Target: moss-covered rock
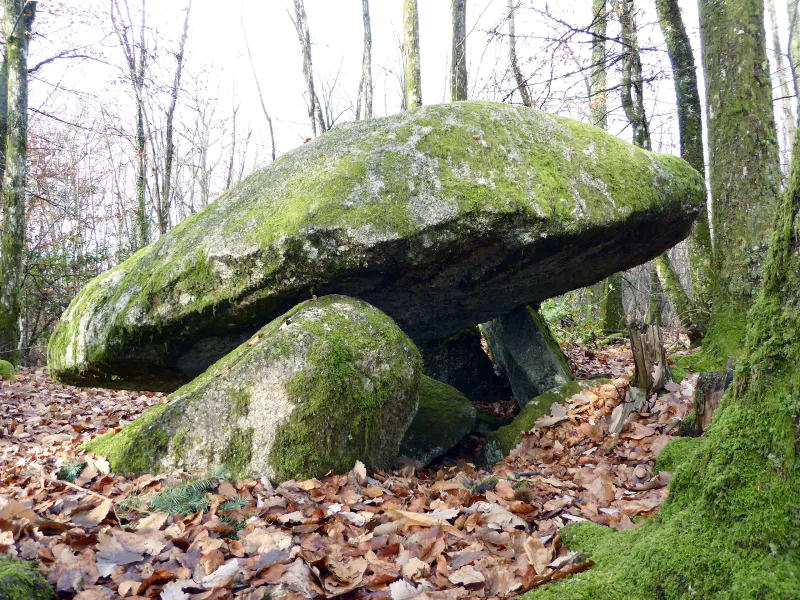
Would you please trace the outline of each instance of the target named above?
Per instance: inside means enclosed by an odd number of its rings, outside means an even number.
[[[553,403],[563,403],[571,397],[590,387],[599,385],[608,380],[576,380],[562,385],[530,400],[511,423],[490,433],[483,447],[478,459],[479,464],[489,466],[503,460],[522,440],[523,434],[533,428],[537,419],[547,414]]]
[[[291,152],[251,176],[131,258],[89,283],[66,310],[50,341],[47,358],[53,375],[63,383],[171,391],[238,346],[260,327],[309,296],[336,293],[362,298],[387,313],[417,342],[443,339],[455,332],[502,315],[516,307],[563,293],[651,259],[685,237],[706,194],[702,177],[679,157],[649,153],[591,126],[522,107],[482,102],[461,102],[405,112],[385,118],[342,125]]]
[[[358,459],[373,468],[388,469],[396,457],[400,443],[416,412],[422,361],[414,344],[387,315],[362,301],[333,295],[302,303],[262,328],[248,341],[208,369],[203,375],[170,395],[168,403],[154,407],[119,432],[106,434],[89,442],[85,448],[106,457],[116,472],[156,472],[176,469],[207,474],[221,470],[231,477],[266,476],[278,481],[322,476],[328,471],[347,472]]]
[[[505,400],[512,394],[506,377],[495,373],[493,364],[483,349],[480,330],[477,326],[461,330],[445,339],[418,345],[424,361],[425,374],[434,379],[452,386],[472,400],[490,401]]]
[[[495,360],[499,363],[509,380],[515,398],[520,406],[524,408],[530,400],[573,379],[567,359],[560,347],[549,326],[540,313],[534,307],[522,306],[503,316],[486,323],[481,326]]]
[[[54,594],[53,590],[44,578],[38,571],[35,564],[27,561],[19,560],[4,554],[0,554],[0,600],[50,600]]]
[[[476,409],[466,396],[453,387],[423,375],[419,388],[419,408],[401,444],[400,455],[417,460],[427,465],[454,446],[474,428],[476,417]]]
[[[4,360],[0,360],[0,378],[8,379],[15,382],[16,378],[14,374],[15,368],[13,364],[9,362]]]

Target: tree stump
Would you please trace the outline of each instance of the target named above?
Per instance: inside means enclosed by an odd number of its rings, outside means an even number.
[[[697,382],[694,399],[695,421],[695,434],[700,435],[708,429],[726,391],[733,379],[734,372],[731,367],[723,371],[705,372],[700,375]]]
[[[635,364],[635,372],[632,384],[644,390],[648,398],[654,393],[662,389],[667,381],[666,352],[664,346],[662,328],[657,325],[646,324],[642,325],[631,325],[629,329],[633,356]]]

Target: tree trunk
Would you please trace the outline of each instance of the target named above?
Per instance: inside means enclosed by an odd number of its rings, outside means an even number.
[[[690,42],[683,22],[678,0],[656,0],[656,6],[659,23],[665,39],[673,73],[677,107],[681,150],[681,157],[702,174],[706,173],[702,133],[702,112],[694,58]],[[693,226],[689,239],[689,256],[691,271],[693,298],[689,297],[683,288],[672,285],[680,280],[669,281],[664,277],[672,268],[666,255],[658,271],[662,285],[670,302],[686,326],[690,320],[689,338],[705,333],[711,304],[710,291],[714,275],[712,268],[712,245],[708,212],[704,204]]]
[[[664,253],[653,260],[661,287],[680,320],[682,325],[687,332],[691,342],[696,344],[704,335],[698,326],[693,303],[686,293],[675,270],[670,261],[667,253]]]
[[[532,107],[532,101],[527,86],[526,82],[520,70],[517,57],[516,48],[515,19],[515,13],[514,0],[508,0],[508,12],[509,36],[509,57],[512,70],[523,105],[528,107]]]
[[[357,120],[361,118],[361,112],[362,100],[364,109],[363,116],[366,119],[371,119],[373,115],[373,94],[372,71],[371,67],[372,61],[372,47],[371,24],[369,8],[369,0],[362,0],[362,8],[364,35],[363,47],[362,72],[357,102],[356,115]]]
[[[592,37],[592,60],[589,90],[589,101],[590,119],[593,124],[607,130],[606,81],[607,77],[606,38],[608,16],[607,11],[607,0],[593,0],[593,18],[590,30]],[[617,273],[600,282],[600,313],[602,329],[605,334],[619,333],[625,329],[626,323],[622,291],[622,273]]]
[[[14,364],[18,363],[19,331],[18,323],[20,307],[19,295],[22,282],[23,258],[26,236],[26,203],[25,194],[27,158],[27,115],[28,93],[27,50],[37,3],[20,0],[4,0],[4,25],[6,42],[7,84],[7,128],[5,176],[3,180],[3,228],[0,243],[0,353],[0,357]]]
[[[626,327],[626,321],[623,303],[622,284],[622,273],[615,273],[602,281],[602,287],[600,303],[601,320],[603,333],[608,335],[624,331]]]
[[[5,57],[0,66],[0,188],[5,176],[6,154],[8,120],[8,63]]]
[[[182,74],[185,47],[188,34],[189,17],[191,9],[191,0],[190,0],[187,7],[183,30],[176,59],[177,63],[173,85],[170,97],[170,103],[166,114],[165,155],[161,200],[161,207],[159,211],[159,223],[161,236],[165,234],[169,228],[170,192],[173,161],[174,157],[173,123],[180,87],[180,82]]]
[[[303,74],[306,82],[309,99],[309,117],[312,128],[312,133],[316,137],[318,131],[323,134],[328,129],[319,100],[316,94],[313,76],[313,66],[311,49],[310,32],[304,7],[304,0],[294,0],[295,15],[292,20],[296,30],[301,48],[303,63]]]
[[[635,145],[650,150],[651,146],[648,122],[644,106],[644,88],[636,20],[636,7],[635,0],[621,0],[620,16],[623,51],[622,104],[632,128],[632,140]]]
[[[452,38],[451,87],[451,101],[467,100],[467,81],[468,77],[466,59],[466,0],[452,0],[451,6],[453,31]]]
[[[775,0],[767,0],[773,49],[773,54],[780,90],[780,105],[783,116],[783,150],[784,162],[788,171],[789,153],[792,146],[796,128],[792,107],[792,101],[789,83],[789,77],[792,73],[787,73],[787,67],[785,58],[781,45]]]
[[[403,48],[405,96],[405,106],[407,110],[422,106],[420,53],[419,40],[419,26],[417,0],[404,0],[403,11],[403,29],[404,33]]]
[[[800,391],[796,357],[800,356],[800,303],[796,302],[800,281],[800,149],[796,135],[788,187],[778,210],[777,225],[763,273],[763,287],[749,316],[745,346],[734,379],[708,431],[700,438],[679,440],[668,445],[659,458],[671,457],[672,478],[669,497],[656,517],[649,518],[634,531],[616,532],[594,524],[569,525],[558,533],[571,551],[589,552],[596,565],[576,578],[528,594],[530,600],[580,598],[648,600],[654,598],[759,598],[776,600],[796,597],[800,584],[800,525],[800,456],[798,452],[798,399]],[[763,31],[747,27],[759,14],[759,3],[747,0],[701,1],[706,37],[712,19],[721,30],[738,31],[739,44],[706,44],[707,64],[744,64],[741,56],[753,56],[754,45],[741,38]],[[753,90],[738,83],[745,73],[733,71],[736,82],[730,84],[728,103],[740,102],[751,107]],[[747,178],[750,189],[771,190],[776,176],[773,168],[763,168]],[[754,164],[752,155],[725,144],[714,152],[729,152],[744,165]],[[719,75],[705,74],[714,78],[712,93],[721,93]],[[738,119],[748,119],[748,113],[740,113]]]
[[[758,0],[739,0],[723,2],[700,0],[700,29],[707,91],[710,177],[714,239],[713,269],[715,273],[712,312],[703,352],[723,365],[729,357],[740,356],[748,310],[754,301],[773,223],[780,183],[777,137],[772,107],[772,88],[766,49],[762,1]]]
[[[793,83],[794,91],[797,103],[796,106],[798,114],[800,115],[800,15],[800,3],[796,0],[788,0],[787,5],[788,14],[790,18],[788,51],[787,53],[790,65],[790,72]]]
[[[592,55],[590,93],[589,103],[591,124],[607,129],[607,110],[606,87],[607,73],[606,44],[607,18],[607,0],[593,0],[593,19],[590,31],[592,38]]]
[[[635,373],[633,381],[637,387],[645,391],[645,396],[649,397],[663,388],[667,380],[666,356],[664,347],[662,330],[659,324],[646,324],[631,327],[630,332],[631,345],[635,366]]]

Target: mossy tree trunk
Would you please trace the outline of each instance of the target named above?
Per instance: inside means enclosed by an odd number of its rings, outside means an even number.
[[[632,140],[635,145],[650,150],[651,145],[648,121],[644,105],[644,86],[642,66],[638,41],[635,0],[623,0],[620,4],[620,13],[621,33],[623,48],[623,68],[621,88],[622,105],[632,128]]]
[[[356,120],[360,119],[362,114],[361,108],[363,102],[363,117],[366,119],[372,119],[373,103],[372,60],[372,47],[371,24],[369,5],[369,0],[362,0],[362,12],[364,35],[362,65],[362,73],[357,100],[356,115]]]
[[[678,116],[681,156],[701,174],[705,173],[705,163],[702,133],[702,112],[694,58],[689,38],[683,22],[678,0],[656,0],[656,6],[659,23],[666,42],[673,74]],[[693,298],[686,293],[666,255],[660,257],[656,265],[661,285],[674,309],[693,341],[699,340],[705,330],[710,304],[710,287],[713,277],[711,266],[712,248],[710,226],[707,209],[703,204],[689,238],[689,258],[691,270]]]
[[[509,58],[511,67],[515,80],[517,88],[520,94],[523,105],[528,107],[532,106],[532,102],[526,81],[521,72],[518,61],[516,50],[515,12],[514,0],[507,0],[509,35]]]
[[[727,358],[740,356],[748,311],[755,300],[776,209],[780,180],[777,137],[772,107],[772,86],[767,57],[762,0],[736,0],[730,1],[700,0],[700,29],[709,114],[708,126],[710,178],[714,239],[712,308],[707,336],[704,342],[704,353],[724,364]]]
[[[692,343],[698,342],[702,338],[703,334],[697,323],[695,316],[695,309],[692,301],[688,296],[681,283],[678,275],[671,263],[666,252],[655,259],[653,263],[657,273],[660,285],[673,308],[681,321],[681,325],[685,328]]]
[[[613,599],[744,598],[779,600],[796,597],[800,584],[800,457],[797,449],[800,424],[800,371],[796,368],[800,355],[800,306],[796,301],[800,283],[800,145],[795,137],[788,188],[779,204],[777,224],[763,272],[763,285],[754,307],[749,313],[744,352],[722,406],[705,436],[683,443],[679,462],[669,467],[674,470],[669,497],[661,512],[634,530],[616,533],[595,525],[568,526],[560,532],[570,550],[587,550],[597,565],[576,579],[530,593],[527,598],[609,600]],[[739,36],[749,35],[740,18],[756,16],[756,1],[731,0],[713,6],[736,8],[732,15],[714,15],[713,19],[731,18]],[[764,168],[748,182],[754,188],[761,176],[761,189],[771,190],[774,169]],[[753,158],[750,153],[736,152],[730,160],[750,165]],[[702,1],[706,32],[711,23],[708,2]],[[752,56],[752,46],[745,43],[736,46],[739,52]],[[750,98],[750,92],[734,83],[736,95]],[[728,64],[733,53],[728,44],[724,61]]]
[[[626,319],[623,302],[622,284],[623,280],[622,273],[618,272],[603,280],[602,284],[600,302],[600,313],[603,332],[608,335],[625,331],[626,325]]]
[[[607,130],[607,101],[606,97],[607,63],[606,40],[608,15],[607,10],[607,0],[592,0],[593,19],[589,29],[592,39],[592,59],[589,90],[590,123]],[[611,334],[624,331],[626,326],[622,292],[622,273],[616,273],[598,284],[597,292],[599,301],[601,326],[604,333]]]
[[[607,69],[606,37],[607,29],[607,0],[592,0],[593,20],[590,27],[592,55],[590,82],[590,94],[589,103],[591,124],[607,129],[607,106],[606,91]]]
[[[466,57],[466,0],[452,0],[451,6],[453,31],[452,40],[451,73],[451,101],[467,100],[467,83],[468,79]]]
[[[420,49],[419,42],[419,24],[417,0],[404,0],[403,9],[403,26],[404,38],[403,42],[405,109],[408,110],[422,106]]]
[[[14,364],[18,363],[20,295],[23,271],[23,258],[26,236],[26,209],[25,188],[27,172],[27,127],[28,83],[27,54],[31,30],[37,3],[20,0],[4,0],[4,25],[6,42],[5,57],[7,72],[6,138],[5,143],[5,173],[2,181],[3,209],[3,228],[0,240],[0,353],[0,357]]]

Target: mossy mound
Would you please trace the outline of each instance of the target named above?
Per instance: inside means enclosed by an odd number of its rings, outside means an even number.
[[[523,434],[533,428],[537,419],[548,413],[553,403],[563,403],[571,397],[590,387],[599,385],[607,380],[577,380],[572,381],[532,399],[528,403],[511,423],[490,433],[479,455],[478,461],[480,465],[490,466],[504,459],[523,439]]]
[[[333,295],[302,303],[261,329],[247,342],[208,369],[204,374],[171,395],[167,404],[155,406],[117,434],[106,434],[86,443],[86,449],[106,457],[115,472],[151,473],[176,469],[199,473],[223,472],[232,478],[266,476],[277,481],[323,476],[327,471],[347,472],[359,459],[372,468],[389,469],[398,453],[399,444],[416,413],[422,361],[414,344],[387,315],[362,301]]]
[[[53,590],[36,568],[35,564],[27,561],[19,560],[4,554],[0,554],[0,600],[50,600],[54,595]]]
[[[16,378],[14,374],[15,368],[13,364],[9,362],[4,360],[0,360],[0,378],[8,379],[15,382]]]
[[[423,376],[419,388],[419,409],[401,444],[400,455],[417,460],[426,465],[442,455],[456,444],[474,428],[476,417],[476,409],[466,396],[450,385]]]
[[[361,298],[387,313],[417,342],[440,340],[464,328],[501,316],[518,306],[556,296],[651,259],[685,237],[706,195],[702,176],[677,157],[647,152],[589,125],[522,107],[483,102],[459,102],[343,125],[298,148],[254,174],[128,260],[90,282],[70,304],[50,340],[47,358],[53,377],[70,384],[173,391],[250,337],[257,329],[311,295],[338,293]]]
[[[522,306],[503,316],[486,323],[481,326],[493,356],[500,365],[508,378],[515,398],[520,406],[524,408],[532,399],[573,380],[568,362],[549,326],[537,309],[529,306]]]

